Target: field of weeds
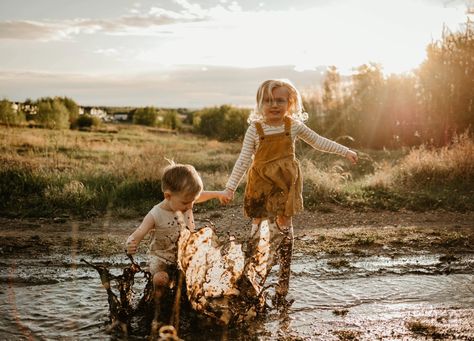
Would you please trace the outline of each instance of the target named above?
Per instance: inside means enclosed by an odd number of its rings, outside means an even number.
[[[120,217],[131,217],[144,214],[149,208],[162,199],[160,184],[161,170],[170,159],[176,162],[193,164],[202,176],[206,189],[223,189],[240,150],[241,143],[224,143],[190,134],[170,134],[152,128],[130,125],[114,125],[97,132],[57,131],[42,129],[0,127],[0,215],[7,217],[28,217],[89,216],[105,213]],[[297,151],[304,177],[304,196],[306,208],[324,210],[327,204],[354,207],[369,207],[393,210],[404,208],[415,210],[427,210],[439,208],[463,211],[474,208],[474,142],[466,136],[460,136],[451,146],[440,149],[425,148],[373,151],[359,151],[360,161],[355,167],[339,156],[321,153],[298,142]],[[235,204],[241,204],[242,184],[237,193]],[[215,201],[200,207],[209,208],[219,206]]]

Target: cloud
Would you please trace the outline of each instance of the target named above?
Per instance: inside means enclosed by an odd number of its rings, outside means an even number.
[[[256,90],[262,81],[272,78],[288,78],[302,91],[309,88],[314,88],[320,84],[323,77],[323,69],[311,71],[298,72],[294,70],[294,66],[285,66],[245,69],[229,67],[221,67],[197,65],[189,67],[181,67],[160,72],[153,72],[126,75],[120,74],[97,76],[81,74],[33,72],[0,72],[0,97],[21,102],[27,98],[35,99],[46,96],[67,96],[72,98],[82,105],[135,106],[181,107],[196,108],[226,104],[249,106],[253,106]]]
[[[12,21],[4,21],[0,22],[0,39],[25,40],[48,41],[71,39],[73,35],[100,33],[118,35],[146,35],[167,33],[162,28],[163,26],[202,21],[206,19],[203,12],[197,8],[187,5],[184,11],[179,12],[171,11],[161,8],[153,7],[146,13],[139,13],[137,9],[130,15],[126,15],[113,19],[82,19],[49,21],[28,21],[24,20]]]
[[[143,36],[169,34],[169,30],[164,29],[163,26],[167,26],[212,20],[223,16],[243,11],[240,6],[235,0],[224,7],[220,4],[213,7],[205,8],[196,3],[192,3],[186,0],[173,0],[182,9],[172,10],[154,6],[146,10],[138,3],[134,3],[128,14],[113,19],[96,19],[80,18],[72,20],[59,20],[29,21],[25,20],[9,21],[0,21],[0,39],[27,40],[45,41],[64,40],[72,39],[73,35],[100,33],[114,35],[138,35]]]
[[[71,34],[78,30],[73,27],[59,23],[38,22],[32,21],[4,21],[0,23],[0,39],[32,40],[47,41],[64,39]]]

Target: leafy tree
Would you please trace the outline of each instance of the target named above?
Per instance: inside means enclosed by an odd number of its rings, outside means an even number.
[[[219,140],[238,140],[243,136],[247,127],[247,119],[250,111],[246,109],[240,109],[227,105],[223,105],[219,107],[206,108],[200,111],[195,114],[193,123],[198,132],[209,137],[218,139]]]
[[[79,107],[73,99],[67,97],[61,98],[60,99],[63,103],[67,109],[69,113],[69,121],[71,126],[75,126],[77,120],[79,116]]]
[[[151,126],[156,126],[157,122],[158,113],[156,109],[153,107],[144,107],[146,108],[142,108],[136,109],[133,115],[133,123],[142,125]]]
[[[464,30],[457,32],[450,32],[444,28],[442,39],[427,46],[427,57],[420,67],[417,73],[419,80],[421,100],[427,113],[426,122],[437,144],[447,144],[456,133],[460,133],[474,124],[474,30],[472,23],[468,21]]]
[[[350,134],[348,127],[346,106],[345,89],[340,75],[335,65],[328,68],[323,84],[322,103],[322,108],[324,115],[324,131],[327,136],[334,139]]]
[[[220,140],[229,141],[235,141],[241,139],[244,135],[248,126],[247,121],[249,115],[249,111],[244,109],[240,109],[232,107],[226,112],[225,119],[225,123],[222,131],[219,137]]]
[[[39,124],[47,128],[52,129],[66,129],[70,127],[69,120],[69,111],[63,103],[61,99],[57,98],[41,98],[37,102],[38,111],[35,118]]]
[[[375,147],[377,135],[380,133],[380,121],[383,114],[381,110],[381,94],[384,83],[383,73],[379,64],[371,63],[361,65],[356,69],[357,73],[352,76],[352,90],[351,97],[348,104],[348,112],[351,129],[358,144],[370,147]]]
[[[416,78],[412,75],[390,75],[385,81],[381,97],[381,113],[377,143],[377,147],[384,147],[382,146],[394,147],[418,145],[426,138],[424,121],[416,89]]]
[[[175,110],[167,110],[162,113],[163,117],[162,126],[173,130],[178,129],[181,125],[181,120],[179,119],[178,112]]]

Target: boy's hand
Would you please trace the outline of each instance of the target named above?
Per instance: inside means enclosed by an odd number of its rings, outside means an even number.
[[[126,242],[126,253],[129,255],[135,254],[137,251],[138,246],[136,240],[130,237],[129,237]]]
[[[348,160],[352,162],[352,164],[356,164],[358,159],[358,157],[357,153],[351,150],[348,150],[345,156]]]

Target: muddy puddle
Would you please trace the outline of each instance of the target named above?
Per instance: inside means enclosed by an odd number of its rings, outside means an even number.
[[[242,328],[234,327],[227,330],[215,326],[187,325],[181,328],[180,337],[187,340],[358,340],[389,339],[393,340],[440,339],[474,340],[474,256],[470,254],[447,255],[433,254],[422,254],[400,257],[318,257],[295,253],[289,297],[296,299],[290,308],[284,310],[269,309],[265,316]],[[96,271],[83,263],[76,257],[46,257],[41,259],[3,258],[0,263],[0,340],[116,340],[121,338],[108,333],[107,326],[109,309],[106,294]],[[113,257],[87,259],[96,263],[108,263],[113,274],[117,274],[130,263],[126,255]],[[146,280],[137,277],[136,290],[140,290]],[[268,283],[276,281],[276,267],[269,277]],[[135,335],[127,340],[139,340],[145,338]],[[145,261],[137,257],[138,262]]]

